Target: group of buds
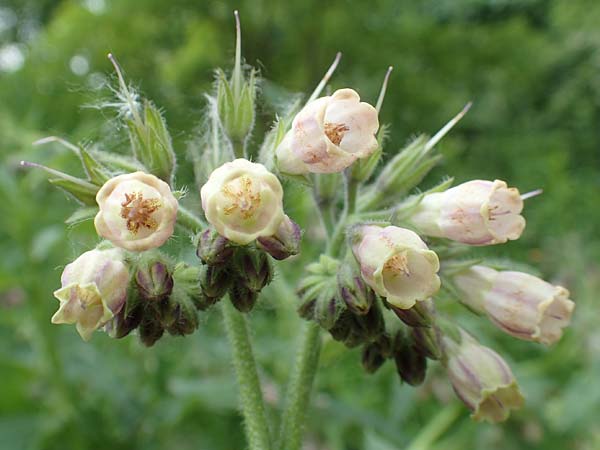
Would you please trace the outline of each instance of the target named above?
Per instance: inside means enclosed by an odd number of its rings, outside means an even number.
[[[327,240],[327,250],[308,267],[299,287],[300,316],[316,322],[347,347],[362,346],[362,363],[367,372],[374,372],[388,359],[394,360],[400,378],[413,386],[424,382],[428,359],[441,361],[459,398],[473,411],[473,418],[496,422],[507,418],[510,410],[521,405],[522,398],[512,372],[502,358],[435,310],[441,288],[477,314],[486,315],[496,327],[517,338],[551,345],[560,338],[574,308],[567,290],[524,273],[499,270],[483,263],[456,259],[474,246],[500,244],[520,238],[526,224],[521,214],[524,196],[502,181],[473,180],[450,188],[451,180],[420,194],[409,195],[440,158],[433,148],[467,110],[464,110],[430,139],[421,135],[388,160],[374,180],[370,181],[382,156],[383,131],[379,127],[378,115],[387,83],[387,75],[376,108],[362,101],[354,89],[340,89],[327,96],[318,97],[338,59],[304,107],[281,119],[266,136],[260,154],[261,164],[248,160],[247,142],[255,121],[255,72],[246,77],[241,67],[238,35],[235,67],[231,79],[219,72],[215,97],[211,97],[211,138],[200,163],[210,168],[200,190],[201,206],[206,223],[178,205],[182,192],[173,192],[176,163],[165,121],[151,102],[140,103],[125,82],[113,57],[134,158],[127,159],[66,144],[80,156],[88,179],[81,179],[44,167],[52,176],[51,181],[94,209],[96,232],[106,240],[65,267],[56,296],[61,305],[51,322],[74,324],[82,338],[88,341],[94,330],[103,329],[118,339],[136,330],[145,345],[153,345],[166,331],[173,335],[187,335],[199,327],[198,311],[206,310],[226,296],[241,313],[251,311],[262,289],[272,280],[274,267],[270,259],[283,260],[300,252],[301,228],[283,212],[284,191],[278,175],[311,184]],[[200,264],[175,263],[158,248],[167,243],[179,224],[193,235]],[[340,174],[344,174],[344,198],[337,197]],[[338,218],[334,231],[328,228],[324,217]]]

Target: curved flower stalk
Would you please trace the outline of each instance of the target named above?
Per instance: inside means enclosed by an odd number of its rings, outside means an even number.
[[[78,332],[85,341],[89,340],[95,330],[101,328],[121,310],[125,303],[129,281],[129,270],[124,262],[122,250],[117,249],[101,250],[95,249],[84,253],[71,263],[66,266],[61,277],[61,288],[55,291],[54,296],[60,301],[60,306],[57,312],[52,316],[52,324],[75,324]]]
[[[286,135],[276,151],[280,172],[291,174],[318,173],[334,173],[343,171],[358,159],[370,156],[378,147],[376,135],[379,126],[377,110],[369,104],[361,101],[359,95],[353,89],[340,89],[330,96],[322,97],[307,104],[294,118],[291,129]]]
[[[153,175],[142,172],[137,172],[129,174],[121,175],[109,180],[101,187],[96,196],[96,200],[100,209],[94,220],[95,227],[99,235],[109,240],[116,246],[132,251],[143,251],[158,247],[164,244],[173,233],[178,209],[178,203],[167,184]]]
[[[564,328],[569,325],[575,305],[569,298],[569,291],[560,286],[555,286],[529,274],[511,271],[498,271],[486,266],[476,265],[454,276],[455,285],[463,296],[463,301],[472,309],[486,314],[495,325],[507,333],[519,339],[534,341],[549,345],[555,343],[561,338]]]

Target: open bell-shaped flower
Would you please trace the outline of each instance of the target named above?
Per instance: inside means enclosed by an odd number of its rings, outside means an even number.
[[[60,301],[60,306],[57,312],[52,316],[52,324],[75,324],[78,332],[85,341],[89,340],[93,332],[100,328],[113,318],[122,308],[126,299],[129,280],[129,271],[123,260],[122,250],[118,249],[101,250],[95,249],[84,253],[71,263],[66,266],[61,277],[61,288],[55,291],[54,296]]]
[[[439,260],[435,252],[431,251],[415,232],[395,226],[381,227],[368,225],[359,227],[352,230],[353,252],[360,265],[362,277],[380,296],[385,297],[390,304],[398,308],[405,309],[411,308],[416,302],[424,300],[431,296],[440,289],[440,279],[437,274],[439,267]]]
[[[116,246],[132,251],[143,251],[158,247],[164,244],[173,233],[177,215],[178,203],[168,184],[153,175],[142,172],[135,172],[114,177],[107,181],[97,193],[96,200],[100,209],[95,218],[94,224],[99,235],[109,240]]]
[[[472,180],[442,192],[426,194],[409,219],[423,235],[441,237],[471,245],[479,246],[503,243],[519,238],[525,227],[525,220],[520,214],[523,208],[523,202],[517,188],[508,188],[504,181]]]
[[[359,158],[368,157],[379,147],[375,135],[379,127],[378,114],[375,108],[369,104],[361,101],[359,95],[353,89],[339,89],[330,96],[321,97],[307,104],[294,118],[291,129],[281,142],[276,151],[279,168],[282,172],[291,174],[316,173],[332,173],[341,172]]]

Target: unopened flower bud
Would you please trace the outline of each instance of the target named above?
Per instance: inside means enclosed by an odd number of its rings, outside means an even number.
[[[237,310],[243,313],[250,312],[253,308],[258,298],[258,292],[252,290],[240,283],[233,283],[230,290],[229,296],[232,303]]]
[[[433,193],[427,194],[416,208],[410,220],[424,235],[446,238],[466,244],[479,246],[503,243],[519,238],[525,227],[525,220],[520,214],[523,208],[523,202],[517,188],[508,188],[504,181],[497,180],[493,181],[473,180],[439,193]]]
[[[360,266],[362,276],[366,283],[370,286],[381,296],[386,298],[388,303],[398,308],[405,309],[411,308],[418,301],[425,300],[437,292],[440,286],[440,280],[437,274],[439,267],[439,261],[436,253],[428,249],[425,243],[412,231],[394,226],[389,226],[384,228],[376,226],[361,226],[353,230],[353,252]]]
[[[173,287],[173,277],[166,266],[162,262],[154,261],[146,267],[139,267],[135,275],[135,281],[140,293],[141,298],[147,301],[159,302],[168,298],[171,294]]]
[[[425,379],[427,367],[427,359],[415,346],[410,337],[403,336],[402,333],[398,333],[394,343],[394,359],[398,373],[403,381],[413,386],[421,385]]]
[[[265,253],[258,251],[244,251],[239,254],[239,258],[236,262],[236,267],[238,271],[238,277],[245,287],[255,292],[260,292],[265,286],[269,284],[272,278],[272,268],[269,260]]]
[[[379,369],[386,359],[392,357],[392,349],[393,343],[388,334],[382,334],[377,340],[368,344],[363,348],[362,357],[362,364],[364,369],[369,373],[373,373]]]
[[[382,334],[385,330],[385,324],[382,312],[379,305],[375,302],[365,315],[354,315],[354,321],[356,325],[358,333],[365,341],[373,340]]]
[[[512,271],[497,271],[488,267],[477,265],[455,275],[454,284],[463,296],[463,301],[471,308],[487,315],[494,324],[508,334],[520,339],[538,342],[548,345],[555,343],[561,338],[564,327],[569,325],[575,305],[569,298],[569,291],[560,286],[555,286],[529,274]]]
[[[211,265],[221,265],[228,261],[234,253],[234,249],[229,240],[224,237],[211,228],[208,228],[201,232],[198,239],[197,256],[203,263]]]
[[[477,420],[482,420],[495,423],[507,420],[511,410],[520,408],[523,403],[523,398],[516,381],[509,366],[496,352],[480,344],[463,330],[460,330],[460,343],[448,336],[442,337],[442,342],[446,359],[445,363],[450,380],[457,395],[473,412],[472,417]]]
[[[419,302],[409,309],[403,309],[390,305],[395,314],[406,324],[411,327],[430,327],[434,321],[433,317],[434,311],[433,302],[430,298]]]
[[[105,325],[104,329],[111,337],[119,339],[127,336],[140,325],[143,317],[144,310],[143,306],[140,304],[132,308],[125,307],[111,320]]]
[[[172,193],[168,184],[153,175],[142,172],[137,172],[117,176],[109,180],[101,187],[96,196],[96,200],[100,209],[95,218],[94,224],[99,235],[109,240],[116,246],[132,251],[143,251],[158,247],[164,244],[173,233],[178,209],[178,203]]]
[[[122,252],[118,249],[102,250],[95,249],[84,253],[71,263],[66,266],[61,277],[61,288],[54,292],[54,296],[59,300],[60,304],[58,311],[52,316],[52,324],[76,324],[76,329],[84,340],[89,340],[93,332],[103,326],[119,312],[125,303],[129,281],[129,271],[123,260]]]
[[[166,328],[170,335],[183,336],[193,333],[197,329],[199,324],[198,315],[190,298],[184,295],[179,298],[175,299],[175,305],[173,311],[173,322]]]
[[[271,236],[257,238],[258,246],[271,255],[275,260],[283,260],[291,256],[296,255],[300,252],[300,248],[302,233],[300,226],[285,215],[275,234]]]
[[[411,330],[412,339],[416,350],[427,358],[434,360],[439,360],[442,355],[440,344],[440,338],[439,331],[436,327],[432,326],[430,327],[412,327]]]
[[[376,295],[374,291],[368,286],[362,278],[359,272],[347,266],[343,266],[338,274],[338,282],[340,297],[345,301],[346,305],[354,314],[361,315],[367,314],[375,301]]]
[[[243,159],[237,159],[223,165],[212,172],[208,180],[201,189],[202,206],[208,221],[215,227],[219,234],[236,243],[245,245],[260,237],[267,237],[276,234],[280,225],[284,218],[283,207],[283,190],[279,180],[262,165]]]
[[[351,165],[356,159],[368,157],[377,149],[378,145],[375,135],[379,127],[377,110],[372,106],[361,101],[359,96],[353,89],[340,89],[330,96],[322,97],[308,103],[294,118],[291,130],[281,143],[276,151],[278,163],[281,171],[285,173],[297,174],[310,172],[317,173],[331,173],[340,172]]]
[[[138,328],[140,339],[145,346],[150,347],[154,345],[164,334],[164,328],[160,321],[155,317],[151,314],[145,314]]]
[[[207,265],[207,266],[202,267],[200,274],[200,285],[203,295],[212,300],[206,300],[210,304],[215,304],[227,291],[231,284],[231,273],[223,267]]]

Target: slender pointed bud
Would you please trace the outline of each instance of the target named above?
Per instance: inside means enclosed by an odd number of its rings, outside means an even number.
[[[226,263],[232,256],[234,252],[234,248],[231,244],[229,240],[222,236],[210,227],[200,233],[198,241],[197,252],[197,256],[204,264],[213,265],[221,265]]]
[[[173,289],[173,277],[166,265],[159,261],[155,261],[137,269],[135,276],[135,281],[142,299],[146,301],[156,302],[160,302],[170,296]]]
[[[226,163],[212,172],[208,180],[201,189],[202,206],[207,219],[221,235],[238,244],[245,245],[260,237],[267,237],[276,234],[281,223],[284,219],[283,206],[283,190],[280,181],[262,165],[242,159],[237,159],[232,162]]]
[[[511,410],[520,408],[524,400],[510,367],[496,352],[480,344],[472,337],[463,330],[460,330],[460,343],[448,336],[443,336],[442,341],[445,357],[445,363],[449,378],[457,395],[473,412],[472,416],[475,420],[495,423],[505,421],[509,416]]]
[[[344,301],[349,310],[358,315],[364,315],[368,313],[376,298],[375,292],[365,283],[360,274],[360,272],[345,264],[340,270],[338,274],[338,283],[340,296]]]
[[[445,238],[471,245],[479,246],[503,243],[519,238],[525,227],[525,220],[520,214],[523,208],[523,202],[517,189],[508,187],[504,181],[497,180],[493,181],[473,180],[442,192],[425,195],[411,216],[410,221],[425,235]]]
[[[569,298],[569,291],[560,286],[555,286],[529,274],[512,271],[497,271],[485,266],[477,265],[454,276],[454,283],[456,287],[463,296],[462,300],[471,308],[481,313],[485,313],[496,326],[508,334],[520,339],[539,342],[548,346],[560,340],[564,328],[569,325],[575,305]]]
[[[280,171],[284,173],[298,174],[311,172],[316,173],[334,173],[343,171],[359,158],[366,158],[376,150],[378,145],[375,135],[379,127],[378,114],[373,106],[360,101],[359,95],[353,89],[340,89],[331,96],[322,97],[308,103],[294,118],[291,130],[276,151]]]
[[[54,296],[59,300],[60,306],[57,312],[52,316],[52,324],[75,324],[78,332],[86,342],[90,339],[94,331],[102,327],[120,311],[125,303],[129,282],[129,271],[124,262],[123,254],[119,249],[101,250],[96,249],[84,253],[71,263],[66,266],[61,277],[61,288],[54,292]]]
[[[206,297],[205,302],[209,306],[217,302],[228,290],[231,284],[231,273],[223,267],[207,265],[207,266],[202,267],[200,274],[200,285],[203,295]]]
[[[266,237],[257,238],[258,246],[271,255],[275,260],[284,260],[291,256],[297,255],[300,251],[300,247],[302,235],[302,231],[299,225],[293,221],[286,215],[285,215],[277,231],[274,235]]]
[[[151,347],[161,338],[165,331],[163,326],[159,320],[150,314],[146,314],[142,320],[138,328],[140,339],[143,344],[148,347]]]
[[[403,309],[390,305],[395,314],[407,325],[411,327],[430,327],[434,320],[433,316],[434,312],[433,301],[428,299],[417,303],[412,307],[408,309]]]
[[[95,228],[99,235],[109,240],[116,246],[132,251],[139,252],[162,246],[173,233],[177,215],[178,203],[168,184],[153,175],[140,172],[135,173],[120,175],[106,182],[97,193],[96,200],[100,209],[94,220]]]
[[[427,358],[415,347],[414,343],[410,337],[403,336],[403,333],[397,333],[394,344],[394,359],[398,373],[403,381],[413,386],[421,385],[425,379],[427,367]]]
[[[376,226],[357,226],[351,232],[352,250],[360,266],[362,276],[366,283],[379,295],[386,298],[388,303],[398,308],[408,309],[414,306],[416,302],[425,300],[437,292],[440,286],[440,279],[437,274],[439,267],[439,261],[436,253],[428,249],[426,245],[417,234],[409,230],[393,226],[389,226],[384,228]]]
[[[436,327],[433,326],[429,327],[415,327],[411,328],[412,339],[416,350],[427,358],[434,360],[438,360],[442,357],[442,352],[440,344],[440,335],[439,331]]]
[[[259,292],[267,285],[271,282],[273,274],[271,264],[268,257],[264,252],[256,251],[245,251],[240,253],[236,262],[237,275],[242,284],[247,288],[255,292]]]
[[[232,303],[237,310],[243,313],[250,312],[253,308],[258,298],[258,292],[252,290],[240,283],[233,283],[231,287],[229,296]]]

